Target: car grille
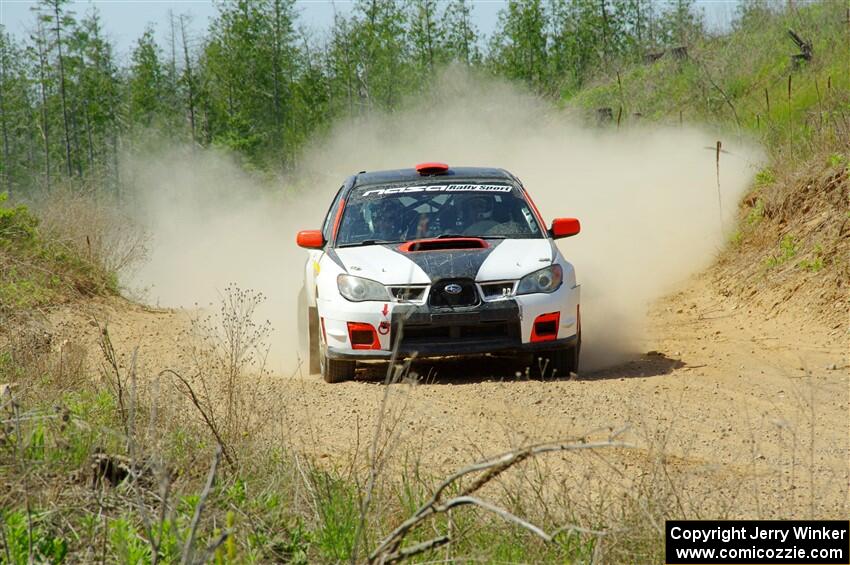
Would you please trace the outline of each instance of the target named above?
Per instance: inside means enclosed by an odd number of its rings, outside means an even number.
[[[512,336],[512,324],[502,321],[462,325],[438,326],[407,326],[403,328],[403,343],[408,346],[414,346],[418,343],[433,343],[452,342],[456,340],[475,340],[493,338],[504,338]]]
[[[391,331],[394,347],[398,346],[403,355],[414,353],[425,356],[485,353],[495,350],[516,347],[521,344],[521,325],[518,305],[512,299],[492,302],[485,302],[475,307],[461,308],[435,308],[429,305],[400,305],[394,309],[391,322]]]
[[[434,284],[431,288],[429,299],[430,306],[437,308],[449,308],[471,306],[479,305],[480,300],[475,283],[469,279],[444,279]],[[457,293],[448,292],[453,289],[459,289]]]

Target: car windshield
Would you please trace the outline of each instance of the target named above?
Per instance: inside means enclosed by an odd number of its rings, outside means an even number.
[[[349,196],[337,235],[337,246],[346,246],[408,241],[418,239],[450,237],[511,238],[540,238],[544,235],[529,205],[518,188],[508,184],[466,182],[462,184],[456,182],[439,184],[391,185],[367,186],[354,189]]]

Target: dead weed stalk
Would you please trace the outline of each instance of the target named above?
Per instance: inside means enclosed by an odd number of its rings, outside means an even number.
[[[461,506],[475,506],[523,528],[547,542],[553,542],[558,534],[565,531],[577,531],[599,536],[606,533],[572,525],[564,526],[551,533],[501,507],[475,496],[478,491],[512,467],[537,456],[554,452],[589,450],[618,447],[631,447],[631,445],[617,440],[625,430],[621,430],[611,434],[607,440],[595,442],[550,442],[533,445],[507,452],[498,456],[475,463],[459,470],[441,482],[431,497],[415,513],[400,524],[381,541],[369,556],[369,563],[389,564],[398,562],[451,543],[453,539],[449,532],[408,547],[401,547],[406,536],[424,524],[428,519]],[[472,483],[460,490],[458,495],[447,498],[443,495],[459,486],[460,479],[473,474],[478,474]]]
[[[175,386],[191,403],[216,441],[229,467],[235,468],[238,458],[234,445],[245,437],[249,437],[259,422],[254,416],[256,396],[254,383],[257,378],[267,374],[266,363],[269,347],[267,341],[271,331],[270,321],[259,322],[255,320],[257,308],[266,300],[262,293],[240,288],[231,283],[225,290],[217,313],[191,320],[190,341],[191,379],[176,369],[166,369],[159,374],[173,376]]]

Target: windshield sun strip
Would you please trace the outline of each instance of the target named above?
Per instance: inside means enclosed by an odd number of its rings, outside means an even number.
[[[455,182],[434,183],[434,185],[442,184],[449,185],[469,185],[478,184],[505,187],[509,189],[505,194],[510,194],[528,208],[530,214],[529,233],[497,234],[469,234],[460,237],[487,239],[546,239],[546,230],[543,226],[541,217],[534,204],[525,190],[521,185],[508,179],[477,178],[475,179],[451,179]],[[348,190],[341,204],[339,227],[345,225],[346,217],[353,205],[360,203],[365,199],[358,192],[375,189],[383,187],[388,188],[402,189],[412,187],[418,184],[425,184],[421,179],[402,184],[384,183],[378,183],[353,186]],[[381,241],[375,243],[385,245],[397,243],[402,243],[419,239],[432,239],[439,236],[428,235],[421,237],[413,237],[397,241]],[[333,247],[352,247],[364,244],[360,242],[348,242],[338,245],[340,234],[336,232],[333,243]],[[402,204],[405,211],[422,204],[421,202],[414,202],[407,205]],[[433,194],[462,194],[467,191],[452,191],[450,192],[436,192]],[[500,194],[495,191],[482,191],[482,194]],[[406,195],[412,197],[416,194],[423,194],[418,192]],[[447,205],[443,203],[437,211]]]

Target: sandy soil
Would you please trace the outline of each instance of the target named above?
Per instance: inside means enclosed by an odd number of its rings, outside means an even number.
[[[270,442],[285,442],[325,460],[344,466],[356,452],[364,458],[381,404],[386,397],[386,424],[392,424],[393,459],[399,465],[413,458],[437,473],[530,442],[588,436],[604,437],[607,430],[630,426],[624,437],[638,447],[612,452],[603,460],[591,456],[555,456],[556,464],[546,469],[564,483],[593,480],[604,482],[613,477],[622,487],[635,488],[662,454],[663,470],[687,494],[694,508],[708,508],[699,501],[713,500],[713,516],[848,516],[848,461],[850,461],[850,370],[848,368],[848,325],[800,327],[790,311],[779,316],[749,308],[721,295],[705,273],[652,308],[644,354],[630,363],[600,371],[583,373],[571,380],[528,379],[523,367],[503,360],[449,361],[415,364],[411,369],[422,376],[417,384],[382,385],[384,366],[363,373],[357,382],[327,385],[316,375],[273,374],[257,379],[253,411],[264,422],[260,432]],[[107,321],[117,350],[127,357],[137,345],[142,375],[155,375],[162,367],[184,367],[188,313],[155,311],[117,301],[94,301],[81,310],[78,306],[55,309],[48,316],[55,334],[97,351],[93,314],[101,323]],[[606,467],[605,481],[597,474]]]

